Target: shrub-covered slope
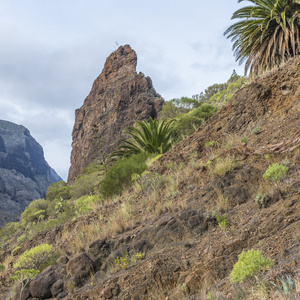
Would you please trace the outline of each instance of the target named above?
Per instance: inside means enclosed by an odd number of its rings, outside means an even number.
[[[8,277],[14,270],[10,267],[20,260],[22,253],[43,243],[51,244],[59,258],[56,265],[46,268],[24,288],[24,300],[31,297],[66,299],[284,299],[285,293],[281,283],[290,281],[289,294],[296,298],[299,282],[300,184],[300,58],[296,58],[276,71],[254,81],[237,92],[230,101],[191,135],[152,163],[146,172],[132,177],[134,184],[120,195],[103,200],[101,194],[93,195],[94,203],[88,203],[94,209],[74,219],[38,233],[32,238],[25,240],[10,254],[17,245],[15,236],[4,244],[0,260],[4,267],[0,279],[9,287],[2,287],[2,295],[12,294],[12,283]],[[58,196],[52,191],[52,202]],[[279,286],[277,290],[271,282]]]

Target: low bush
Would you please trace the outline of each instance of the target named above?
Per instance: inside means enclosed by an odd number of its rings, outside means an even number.
[[[268,199],[268,194],[266,193],[258,192],[255,198],[255,202],[258,204],[260,208],[262,208],[266,207]]]
[[[50,265],[55,264],[56,254],[52,250],[52,245],[46,244],[42,244],[31,249],[26,251],[21,255],[19,257],[17,261],[14,265],[14,270],[15,268],[14,275],[10,278],[20,283],[20,290],[19,299],[23,299],[23,292],[25,288],[29,283],[31,279],[32,279],[45,268]]]
[[[127,251],[124,257],[119,257],[115,258],[115,265],[121,267],[123,269],[127,269],[129,265],[128,258],[128,253]]]
[[[31,249],[26,251],[21,255],[19,257],[17,261],[14,265],[14,268],[18,270],[22,270],[24,269],[29,270],[33,269],[36,270],[41,271],[46,267],[50,265],[55,263],[56,254],[52,251],[52,245],[46,244],[42,244],[40,245],[35,247]]]
[[[115,195],[121,194],[125,188],[131,186],[132,182],[133,184],[132,178],[132,174],[137,173],[135,174],[140,174],[148,168],[146,162],[147,158],[152,157],[150,154],[142,153],[140,154],[132,155],[131,157],[118,160],[108,171],[104,178],[101,182],[99,187],[102,194],[105,198],[111,197]]]
[[[88,174],[97,173],[102,174],[104,170],[103,164],[102,166],[97,160],[95,160],[86,167],[83,170],[80,176]]]
[[[264,180],[265,179],[268,179],[274,182],[278,181],[282,178],[285,177],[288,170],[288,167],[287,167],[283,165],[279,165],[278,163],[273,163],[275,164],[270,165],[266,171],[263,175]]]
[[[39,199],[31,202],[29,205],[21,215],[21,221],[23,226],[25,226],[29,224],[30,223],[36,223],[41,220],[45,219],[48,215],[47,211],[49,203],[47,200],[43,199]]]
[[[227,220],[227,216],[226,214],[220,215],[217,211],[215,214],[219,227],[223,229],[229,226],[229,221]]]
[[[67,183],[63,181],[59,181],[59,182],[51,184],[48,188],[46,198],[48,201],[52,201],[55,199],[63,198],[64,199],[71,199],[70,188],[71,187],[67,186]]]
[[[193,133],[202,123],[213,115],[218,109],[218,108],[209,104],[203,104],[189,112],[184,114],[180,114],[176,117],[174,125],[174,131],[173,135],[178,137],[178,139],[180,139],[185,136],[187,136]]]
[[[22,235],[21,236],[17,238],[17,243],[19,244],[25,241],[26,239],[26,234]]]
[[[119,257],[115,258],[115,265],[122,268],[123,269],[127,269],[130,265],[134,266],[138,263],[136,262],[142,260],[145,258],[145,253],[144,253],[137,251],[136,253],[131,256],[130,261],[128,257],[129,255],[127,251],[124,257]]]
[[[72,201],[70,200],[65,199],[61,197],[59,199],[55,199],[49,206],[49,210],[51,213],[51,215],[57,215],[61,213],[69,211],[73,209],[74,209],[72,205]]]
[[[11,251],[11,255],[14,256],[14,252],[15,252],[22,247],[18,246],[16,247]]]
[[[247,83],[247,79],[244,77],[239,77],[241,78],[236,78],[237,80],[233,82],[228,81],[229,86],[228,84],[227,88],[215,94],[210,98],[208,102],[220,106],[223,104],[227,103],[238,90],[240,89]]]
[[[98,184],[101,177],[101,175],[97,172],[91,172],[93,173],[88,173],[82,174],[78,176],[75,183],[71,187],[71,195],[73,199],[77,199],[83,196],[87,195],[91,195],[95,193],[95,189]]]
[[[2,243],[6,241],[19,231],[21,226],[20,225],[19,223],[15,222],[8,222],[0,231],[0,239],[1,243]]]
[[[271,259],[267,258],[264,257],[260,250],[256,250],[252,249],[246,252],[243,251],[240,255],[239,254],[238,260],[235,264],[231,273],[230,274],[230,278],[231,282],[235,283],[236,282],[242,282],[247,279],[252,277],[261,271],[273,265],[273,261]]]
[[[76,213],[80,215],[83,214],[85,214],[94,209],[90,206],[97,198],[97,196],[96,195],[90,196],[86,195],[81,197],[77,200],[76,200],[74,204]]]

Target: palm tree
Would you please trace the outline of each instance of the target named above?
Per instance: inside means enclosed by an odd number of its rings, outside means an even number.
[[[132,138],[128,140],[121,140],[124,144],[119,147],[117,151],[112,154],[112,157],[126,157],[143,152],[149,153],[153,153],[162,154],[169,150],[172,145],[171,135],[173,131],[172,122],[173,124],[174,120],[166,120],[160,121],[155,119],[153,120],[150,116],[149,123],[145,121],[140,121],[136,123],[137,127],[130,126],[126,127],[124,131],[125,134],[129,135]]]
[[[234,24],[227,29],[224,34],[234,42],[233,47],[234,53],[236,60],[242,63],[246,60],[245,67],[245,75],[250,68],[250,74],[257,74],[278,65],[299,54],[300,50],[299,25],[300,27],[300,0],[247,0],[255,5],[244,7],[238,10],[233,14],[232,19],[243,19]],[[238,0],[239,3],[245,0]]]

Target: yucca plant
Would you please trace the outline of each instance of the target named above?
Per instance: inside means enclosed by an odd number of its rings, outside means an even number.
[[[144,120],[136,123],[136,126],[130,126],[125,128],[124,133],[130,136],[130,140],[120,140],[124,143],[112,154],[112,157],[128,157],[134,154],[138,154],[143,152],[148,153],[153,153],[162,154],[169,150],[172,146],[172,142],[171,135],[173,131],[172,125],[174,121],[173,119],[169,120],[166,119],[161,121],[159,120],[153,119],[150,117],[148,123]]]
[[[300,0],[247,0],[254,5],[244,7],[238,10],[233,14],[232,19],[243,19],[234,24],[227,29],[224,34],[234,42],[233,47],[234,53],[236,60],[242,63],[246,60],[245,69],[245,75],[250,68],[250,74],[256,74],[279,65],[289,59],[299,54],[300,48],[299,28],[300,24]],[[237,0],[241,2],[246,0]]]

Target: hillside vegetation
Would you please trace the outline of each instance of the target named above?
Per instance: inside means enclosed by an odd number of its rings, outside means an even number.
[[[174,142],[182,140],[163,155],[142,153],[135,156],[118,160],[112,167],[109,161],[106,165],[101,157],[84,170],[74,185],[68,186],[63,181],[49,186],[46,198],[33,201],[24,212],[19,223],[10,223],[1,232],[1,295],[15,299],[46,298],[70,299],[176,299],[296,299],[299,286],[299,253],[300,213],[299,195],[300,128],[299,124],[300,108],[298,83],[300,79],[300,60],[297,58],[278,70],[243,87],[217,112],[209,100],[223,91],[228,90],[229,84],[202,103],[186,105],[186,100],[173,101],[170,107],[175,128],[184,117],[192,121],[183,129],[175,129]],[[199,116],[199,124],[194,122],[199,110],[208,114]],[[191,136],[187,130],[193,130],[201,125]]]
[[[0,233],[1,242],[0,263],[1,297],[7,299],[92,299],[285,299],[299,299],[300,295],[300,90],[299,24],[300,5],[298,0],[256,0],[234,12],[232,19],[239,19],[224,32],[233,42],[233,48],[237,61],[246,61],[245,73],[250,70],[251,83],[234,72],[227,83],[212,85],[199,95],[174,99],[166,103],[160,113],[160,120],[156,119],[164,101],[154,89],[150,78],[136,72],[137,56],[129,45],[122,46],[107,59],[104,70],[95,81],[92,90],[82,107],[76,111],[69,179],[70,186],[62,181],[50,186],[46,198],[36,200],[27,207],[18,223],[9,223]],[[96,128],[95,113],[99,113],[104,123],[119,122],[118,126],[103,139],[107,127]],[[138,121],[135,126],[123,127],[133,114]],[[122,132],[116,132],[117,128],[123,128],[129,139],[121,140]],[[135,103],[132,110],[127,109],[128,103]],[[145,101],[140,101],[141,91]],[[113,87],[117,92],[114,98]]]

